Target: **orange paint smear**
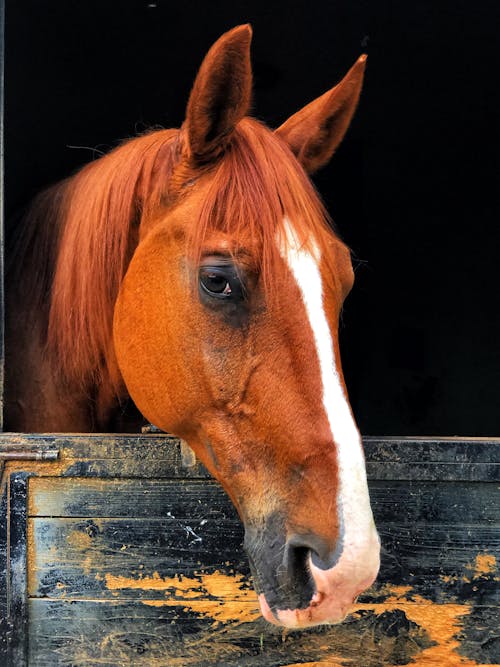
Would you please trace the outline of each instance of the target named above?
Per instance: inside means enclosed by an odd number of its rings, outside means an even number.
[[[92,572],[96,558],[99,554],[99,551],[96,547],[90,534],[80,529],[75,529],[70,532],[66,538],[69,545],[76,551],[81,552],[82,558],[80,565],[83,573],[88,576]],[[94,518],[91,523],[100,530],[102,530],[102,521],[98,518]]]
[[[216,623],[232,621],[240,623],[255,621],[260,615],[260,611],[257,597],[253,589],[241,589],[243,579],[242,575],[228,576],[217,571],[213,573],[201,575],[197,578],[181,577],[163,578],[156,572],[151,576],[137,579],[106,574],[105,579],[106,585],[109,590],[115,591],[123,589],[132,589],[164,591],[165,599],[157,600],[143,600],[142,603],[149,606],[182,606],[186,610],[190,610],[211,617]]]
[[[351,664],[352,660],[349,659],[339,658],[342,662],[337,661],[333,661],[329,659],[323,661],[319,661],[304,663],[296,663],[284,666],[285,667],[346,667],[346,665]]]
[[[322,661],[318,661],[305,663],[296,663],[284,666],[285,667],[344,667],[353,662],[349,659],[338,658],[343,662],[333,661],[330,659]]]
[[[469,567],[474,570],[473,578],[478,578],[492,574],[497,571],[496,557],[492,554],[485,553],[477,555],[473,566]]]
[[[497,565],[496,558],[493,554],[485,553],[477,555],[473,563],[469,563],[465,568],[473,573],[471,576],[461,575],[443,575],[439,578],[445,583],[453,583],[459,581],[466,583],[471,583],[481,579],[488,579],[496,582],[500,581],[500,578],[497,573]]]
[[[34,538],[32,521],[28,521],[27,524],[27,577],[28,595],[34,595],[35,593],[36,587],[33,564],[35,563],[35,545]]]
[[[493,667],[475,661],[458,654],[455,650],[460,647],[460,643],[455,637],[463,627],[462,617],[467,616],[471,611],[471,605],[457,604],[438,604],[411,592],[412,588],[408,586],[386,586],[386,592],[390,594],[384,603],[374,604],[359,604],[354,607],[351,613],[355,614],[360,611],[370,611],[378,615],[398,609],[404,612],[408,620],[412,621],[426,632],[435,645],[425,649],[413,657],[411,664],[417,667]]]

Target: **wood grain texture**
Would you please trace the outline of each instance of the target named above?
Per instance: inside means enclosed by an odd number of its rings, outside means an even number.
[[[161,479],[83,479],[76,486],[74,480],[65,478],[39,477],[31,480],[30,486],[29,509],[30,516],[70,517],[100,517],[141,516],[141,511],[146,516],[165,517],[169,511],[191,516],[204,504],[215,502],[216,508],[222,504],[226,507],[232,507],[221,499],[227,498],[216,482],[188,480],[177,481]],[[482,483],[407,482],[370,480],[370,497],[380,516],[386,521],[394,521],[411,525],[415,522],[424,523],[455,523],[459,516],[464,523],[482,523],[494,526],[500,519],[500,512],[493,486]],[[234,511],[229,509],[230,516],[234,516]]]
[[[221,622],[196,609],[196,605],[158,606],[136,601],[65,601],[33,600],[29,603],[32,632],[30,638],[30,663],[38,666],[99,664],[114,665],[189,666],[266,667],[317,662],[321,665],[372,667],[409,664],[418,666],[447,667],[493,665],[494,654],[476,642],[460,643],[467,611],[459,605],[445,605],[438,608],[420,605],[378,606],[357,609],[343,624],[304,631],[285,631],[268,625],[260,617],[252,621],[231,619]],[[492,621],[490,607],[480,607],[468,616],[470,622],[480,626]],[[475,658],[466,657],[469,650],[475,652]]]
[[[154,477],[211,478],[202,465],[183,466],[180,441],[165,434],[153,435],[121,435],[13,434],[0,434],[0,449],[17,447],[21,450],[34,448],[49,449],[58,448],[60,452],[60,474],[64,476],[123,477]],[[500,466],[498,454],[500,438],[392,438],[363,437],[368,478],[382,480],[449,481],[500,481]],[[40,466],[35,462],[23,469],[40,470]]]
[[[403,614],[399,611],[388,611],[378,615],[371,612],[361,612],[344,625],[320,629],[313,632],[284,632],[267,624],[260,618],[250,623],[233,620],[221,624],[189,607],[157,607],[138,603],[109,602],[104,604],[88,601],[68,603],[36,600],[31,603],[33,630],[31,638],[32,660],[36,655],[37,665],[53,665],[55,658],[60,656],[61,639],[67,634],[74,634],[77,626],[79,639],[58,664],[126,664],[130,661],[154,666],[251,665],[265,667],[269,665],[288,665],[291,661],[336,660],[349,661],[363,659],[363,666],[370,667],[379,664],[382,653],[392,661],[391,655],[402,654],[398,644],[405,644],[408,659],[432,643],[426,632],[410,621],[401,622]],[[95,638],[92,644],[85,640],[88,635]],[[398,630],[394,631],[394,623],[398,623]],[[393,631],[386,632],[393,624]]]
[[[342,625],[295,632],[273,628],[261,619],[242,547],[243,529],[228,498],[200,465],[184,465],[179,441],[165,436],[33,436],[0,437],[0,448],[59,450],[58,461],[6,461],[0,498],[7,517],[9,480],[21,473],[29,492],[14,516],[0,524],[0,610],[9,613],[1,587],[12,580],[6,536],[10,530],[27,556],[27,586],[24,611],[29,635],[29,665],[104,665],[115,667],[126,665],[263,666],[377,667],[387,665],[450,667],[500,664],[498,602],[499,512],[497,476],[498,440],[365,439],[371,499],[383,544],[381,573],[376,584],[362,596],[350,617]],[[6,653],[0,642],[0,664],[5,664]],[[16,532],[15,521],[26,524]],[[7,629],[15,626],[11,617]]]
[[[29,589],[32,596],[110,597],[103,583],[103,559],[110,563],[104,571],[113,576],[120,573],[131,579],[156,573],[162,577],[172,577],[180,570],[187,576],[219,570],[248,576],[247,560],[242,550],[243,530],[235,511],[227,497],[215,482],[157,480],[124,481],[69,479],[32,478],[30,486],[30,513],[29,532],[33,555]],[[476,556],[496,558],[500,551],[499,508],[492,485],[475,483],[470,490],[454,483],[434,484],[412,487],[397,483],[370,483],[375,516],[382,541],[384,557],[378,583],[362,597],[363,601],[380,601],[384,595],[383,582],[411,587],[415,593],[440,603],[455,602],[485,604],[498,603],[496,560],[491,572],[477,573]],[[151,597],[151,591],[141,593]]]

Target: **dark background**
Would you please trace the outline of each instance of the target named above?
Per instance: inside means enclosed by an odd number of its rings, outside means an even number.
[[[498,33],[500,24],[500,3],[491,1],[429,0],[406,2],[366,0],[278,2],[180,2],[133,0],[6,0],[6,215],[24,205],[37,190],[67,175],[98,153],[83,147],[105,151],[124,138],[153,125],[177,126],[182,122],[189,89],[206,50],[223,31],[247,20],[254,26],[255,115],[274,127],[339,80],[363,50],[369,54],[366,84],[354,124],[331,164],[314,178],[343,237],[357,256],[357,284],[344,309],[341,346],[351,400],[362,433],[381,435],[500,435],[500,349],[498,149],[499,85]]]

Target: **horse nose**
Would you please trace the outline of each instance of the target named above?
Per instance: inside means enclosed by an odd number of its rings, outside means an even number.
[[[326,540],[312,533],[286,535],[284,524],[278,526],[276,521],[268,521],[257,529],[247,528],[245,539],[245,546],[248,554],[255,585],[258,593],[263,593],[272,612],[289,609],[305,609],[310,605],[316,590],[310,566],[310,558],[316,567],[324,570],[332,568],[339,557],[341,549],[337,547],[332,548]]]

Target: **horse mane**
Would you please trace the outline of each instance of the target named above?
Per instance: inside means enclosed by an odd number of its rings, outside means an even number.
[[[155,214],[168,200],[168,186],[182,162],[183,129],[155,131],[128,141],[109,153],[84,167],[79,173],[37,196],[15,243],[15,266],[20,266],[19,257],[25,255],[36,267],[28,294],[32,293],[33,305],[48,309],[47,349],[65,378],[83,385],[105,383],[116,393],[121,383],[112,343],[112,318],[118,291],[138,241],[141,223]],[[326,213],[314,188],[284,141],[256,120],[245,118],[235,128],[230,144],[216,164],[202,169],[212,171],[213,175],[191,243],[192,255],[199,256],[206,234],[212,229],[220,229],[238,240],[244,229],[261,247],[260,269],[266,290],[274,283],[280,250],[275,240],[280,231],[285,242],[284,215],[293,220],[300,242],[306,246],[316,243],[321,249],[331,240]],[[193,167],[178,171],[191,179],[200,171]]]
[[[112,315],[119,287],[137,242],[141,218],[153,207],[157,207],[171,175],[176,158],[178,130],[159,130],[127,141],[106,155],[90,163],[75,175],[39,194],[34,200],[24,219],[11,234],[8,271],[8,280],[13,285],[20,285],[22,296],[30,302],[27,308],[40,309],[47,316],[46,350],[62,377],[85,386],[90,382],[99,384],[108,380],[115,389],[121,384],[112,346]]]

